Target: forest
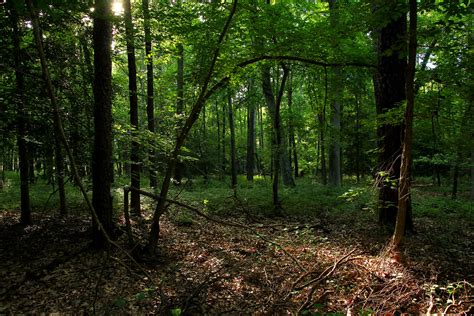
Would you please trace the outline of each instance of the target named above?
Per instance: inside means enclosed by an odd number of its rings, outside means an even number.
[[[366,315],[385,314],[468,315],[474,313],[474,158],[473,3],[468,0],[8,0],[0,1],[0,171],[0,314],[186,315],[215,314]]]

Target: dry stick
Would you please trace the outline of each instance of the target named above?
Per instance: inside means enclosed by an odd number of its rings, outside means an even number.
[[[349,261],[348,257],[355,252],[356,248],[355,248],[337,260],[335,262],[331,268],[331,266],[327,268],[317,277],[307,282],[303,285],[298,287],[294,287],[297,283],[294,284],[293,289],[298,291],[303,289],[312,284],[319,282],[325,278],[326,278],[331,275],[339,264]],[[301,279],[300,277],[298,281]],[[308,274],[307,272],[306,275]]]
[[[138,264],[138,262],[125,250],[112,240],[105,230],[88,196],[78,172],[77,167],[66,137],[62,123],[59,108],[50,77],[42,42],[39,22],[33,5],[32,0],[26,0],[32,23],[34,36],[40,60],[43,78],[45,82],[47,91],[53,108],[54,121],[58,128],[60,140],[66,151],[70,164],[74,179],[78,186],[86,202],[94,221],[96,221],[98,229],[101,232],[108,243],[116,247],[121,251],[138,266],[150,281],[151,278],[146,270]]]

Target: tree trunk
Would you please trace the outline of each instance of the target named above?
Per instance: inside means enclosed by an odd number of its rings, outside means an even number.
[[[289,138],[289,144],[290,148],[289,153],[289,160],[291,166],[291,160],[293,160],[294,172],[294,176],[296,179],[299,175],[298,157],[296,148],[296,144],[294,126],[294,121],[292,109],[293,99],[293,93],[292,76],[290,72],[288,83],[288,102],[289,120],[288,124]]]
[[[166,201],[170,187],[171,177],[174,171],[179,154],[191,129],[198,118],[199,114],[206,102],[213,93],[229,81],[221,81],[221,85],[215,85],[211,90],[207,90],[212,77],[216,63],[220,53],[220,46],[224,39],[237,8],[237,0],[234,0],[232,6],[231,10],[226,22],[217,42],[208,71],[205,77],[196,101],[193,106],[187,119],[177,138],[175,146],[171,154],[161,188],[160,195],[161,199],[159,200],[154,212],[148,240],[147,249],[151,254],[155,254],[159,236],[160,228],[159,220],[162,214],[164,213],[166,205]]]
[[[251,182],[253,181],[255,166],[255,115],[256,117],[255,104],[251,101],[250,101],[247,108],[247,145],[246,168],[246,174],[247,180]],[[253,85],[252,79],[249,83],[249,91]]]
[[[404,58],[406,44],[405,40],[406,32],[406,16],[399,7],[403,6],[403,2],[398,0],[386,0],[382,11],[387,12],[387,6],[391,7],[391,12],[400,12],[378,31],[377,47],[378,55],[378,66],[374,78],[374,85],[377,115],[381,116],[401,105],[406,98],[405,86],[406,78],[406,58]],[[400,124],[395,122],[380,122],[377,129],[379,155],[378,160],[377,175],[379,191],[378,203],[379,223],[391,229],[395,227],[398,199],[398,178],[400,174],[400,160],[402,136],[402,128]],[[407,216],[407,223],[412,220]]]
[[[67,215],[67,210],[65,190],[64,181],[64,165],[62,152],[61,147],[60,136],[59,134],[60,132],[56,126],[55,129],[55,153],[56,177],[58,186],[58,190],[60,199],[60,215]]]
[[[181,128],[184,112],[184,49],[182,43],[178,43],[177,46],[178,55],[177,64],[177,95],[176,112],[178,119],[178,123],[177,127],[178,133]],[[182,180],[185,166],[184,163],[178,160],[176,166],[174,175],[175,183],[180,184]],[[181,6],[181,0],[178,0],[178,6]]]
[[[328,81],[327,70],[325,67],[325,88],[323,108],[318,115],[319,124],[320,128],[320,144],[321,166],[321,173],[322,181],[323,185],[327,185],[327,177],[326,154],[325,138],[326,122],[326,112],[328,97]]]
[[[341,148],[340,144],[341,126],[341,111],[343,76],[341,68],[336,68],[332,71],[331,86],[331,122],[329,150],[329,185],[339,187],[341,186],[341,181],[342,177],[341,170]],[[338,21],[337,0],[329,0],[330,18],[330,24],[332,28],[336,28]],[[335,52],[337,52],[338,48],[337,43],[333,41],[332,45]]]
[[[32,224],[31,209],[29,191],[29,170],[27,137],[28,133],[27,128],[27,111],[24,102],[24,90],[23,63],[20,45],[21,41],[21,36],[19,28],[19,21],[18,14],[14,6],[11,2],[7,2],[10,4],[10,16],[13,32],[13,42],[15,69],[17,104],[17,137],[18,151],[20,170],[20,203],[21,211],[20,224],[25,226]]]
[[[356,179],[357,183],[359,183],[361,175],[361,167],[360,169],[361,161],[361,154],[360,154],[362,143],[361,145],[360,136],[360,116],[361,112],[360,105],[360,99],[357,93],[355,96],[356,126],[356,140],[355,138],[356,152],[355,163]]]
[[[138,129],[138,108],[137,85],[136,63],[134,39],[134,30],[131,11],[131,0],[125,0],[124,5],[125,26],[126,34],[127,57],[128,63],[129,95],[130,109],[130,122],[132,130],[132,137],[130,158],[131,162],[131,186],[140,189],[140,174],[139,151],[139,143],[135,140],[133,136],[137,137]],[[137,216],[140,216],[140,196],[138,192],[132,190],[130,205],[131,212]]]
[[[296,185],[292,176],[291,166],[289,166],[287,142],[282,142],[284,132],[280,123],[280,118],[276,118],[277,113],[276,108],[277,106],[271,83],[270,67],[264,66],[262,73],[262,86],[265,99],[269,111],[270,117],[273,123],[273,128],[278,127],[279,131],[273,131],[275,141],[272,141],[275,148],[272,150],[274,158],[272,171],[281,170],[283,183],[286,186],[292,187]],[[285,89],[286,77],[280,85],[279,89]],[[277,133],[281,136],[280,143],[276,143],[276,136]],[[278,90],[278,95],[283,95],[283,91]],[[278,166],[274,166],[277,158],[279,161]],[[284,69],[284,76],[287,76],[286,72],[288,71]],[[278,121],[277,126],[275,123]],[[273,175],[275,179],[275,174],[273,174]]]
[[[111,83],[112,75],[111,45],[112,39],[111,11],[110,2],[106,0],[95,0],[93,35],[94,59],[94,83],[93,87],[94,99],[94,140],[92,166],[92,183],[93,187],[92,198],[92,204],[97,213],[98,219],[106,232],[110,233],[113,228],[112,216],[113,210],[111,191],[111,185],[113,173],[112,156],[112,87]],[[93,218],[93,243],[96,248],[103,248],[107,244],[104,234],[99,230],[100,225]]]
[[[233,109],[232,96],[229,89],[228,94],[228,113],[229,119],[230,141],[230,150],[231,172],[231,187],[235,190],[237,185],[236,152],[235,135],[234,116]]]
[[[144,22],[145,48],[146,59],[147,75],[147,104],[146,108],[147,116],[148,129],[152,134],[155,133],[154,101],[153,66],[153,62],[152,43],[150,27],[149,4],[149,0],[142,0],[142,6]],[[156,188],[157,184],[156,164],[157,164],[156,154],[152,143],[148,152],[149,162],[149,167],[150,187]]]
[[[417,38],[417,0],[409,0],[410,11],[409,16],[410,16],[408,61],[406,87],[407,104],[405,112],[405,129],[401,161],[401,167],[399,183],[398,204],[398,210],[396,220],[395,230],[393,235],[392,244],[395,249],[399,247],[405,234],[406,222],[408,215],[411,192],[410,173],[410,168],[412,152],[413,128],[413,117],[415,96],[414,83],[416,60]]]

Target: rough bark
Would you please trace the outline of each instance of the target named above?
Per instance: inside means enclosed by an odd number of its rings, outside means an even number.
[[[376,101],[376,113],[380,117],[389,111],[397,109],[406,99],[405,87],[407,62],[405,57],[406,15],[401,9],[403,5],[402,1],[394,0],[385,0],[383,7],[377,8],[375,13],[382,12],[391,12],[394,16],[390,21],[378,30],[377,46],[378,58],[378,63],[374,78],[374,86]],[[377,169],[379,189],[378,203],[379,223],[393,229],[396,221],[398,198],[398,180],[400,173],[400,161],[402,138],[402,123],[381,121],[378,125],[377,131],[379,156]],[[407,229],[410,229],[411,218],[407,215]]]
[[[32,225],[30,198],[29,193],[29,170],[27,137],[28,133],[27,128],[27,113],[24,101],[24,87],[23,66],[22,55],[20,46],[21,40],[21,35],[19,27],[19,17],[13,5],[9,5],[9,12],[13,33],[13,44],[15,68],[16,87],[17,119],[17,137],[20,179],[20,206],[21,210],[20,223],[22,225]]]
[[[127,56],[128,66],[129,92],[130,114],[130,123],[132,131],[132,135],[136,135],[138,131],[138,108],[137,85],[136,63],[134,37],[135,37],[131,11],[131,0],[124,0],[124,7],[125,27],[126,35]],[[131,163],[131,186],[140,189],[140,170],[139,153],[140,147],[138,142],[132,136],[130,157]],[[138,216],[140,215],[140,197],[139,193],[132,191],[131,194],[130,208],[132,213]]]

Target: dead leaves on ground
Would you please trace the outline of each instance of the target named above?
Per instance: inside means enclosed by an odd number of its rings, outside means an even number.
[[[355,225],[350,221],[332,220],[314,225],[298,220],[267,219],[260,224],[250,224],[259,235],[250,233],[236,227],[227,227],[195,217],[191,226],[180,226],[168,216],[163,219],[160,243],[160,257],[157,263],[143,265],[151,279],[143,275],[142,270],[119,252],[112,249],[109,253],[97,252],[89,248],[89,219],[79,216],[60,218],[44,215],[35,217],[36,225],[25,228],[16,225],[18,218],[15,212],[3,212],[0,219],[1,254],[0,259],[0,313],[119,313],[131,314],[160,313],[167,314],[264,313],[333,312],[357,314],[365,312],[441,312],[447,309],[450,313],[458,313],[468,309],[472,303],[474,290],[472,284],[473,268],[460,261],[473,259],[473,249],[464,247],[468,240],[458,240],[451,249],[440,249],[428,232],[422,231],[410,240],[403,255],[407,259],[402,263],[393,260],[382,251],[384,238],[373,224]],[[125,233],[121,242],[126,247]]]

